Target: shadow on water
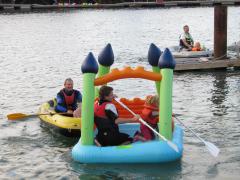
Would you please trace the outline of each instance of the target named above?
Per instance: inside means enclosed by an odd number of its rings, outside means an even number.
[[[136,178],[134,179],[143,178],[150,178],[152,179],[157,178],[159,179],[160,177],[166,179],[177,179],[181,178],[182,174],[182,164],[181,160],[175,162],[160,164],[82,164],[75,162],[71,162],[70,167],[71,167],[73,171],[77,173],[79,177],[79,179],[119,179]]]
[[[64,147],[69,147],[73,146],[78,142],[79,138],[80,137],[68,137],[61,134],[55,129],[50,126],[45,124],[46,123],[40,123],[41,129],[41,131],[42,133],[47,135],[48,137],[48,141],[46,142],[50,143],[48,142],[52,142],[55,146],[57,142],[58,144],[59,145],[60,145]],[[79,133],[80,135],[80,132]]]

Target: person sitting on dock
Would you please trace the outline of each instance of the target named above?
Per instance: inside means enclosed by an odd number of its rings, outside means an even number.
[[[118,114],[118,112],[115,106],[112,102],[115,96],[113,93],[113,88],[108,86],[102,86],[99,91],[99,100],[95,102],[94,109],[94,121],[98,129],[98,133],[96,137],[95,142],[98,146],[112,146],[131,143],[133,139],[127,134],[119,132],[119,129],[118,124],[122,123],[135,122],[139,119],[140,116],[135,116],[132,118],[120,118]]]
[[[187,25],[186,24],[183,28],[184,32],[180,35],[180,45],[179,43],[180,47],[180,50],[185,49],[191,51],[193,47],[194,43],[193,39],[190,33],[189,32],[189,26]]]
[[[76,117],[80,117],[81,113],[81,108],[82,96],[80,92],[80,91],[73,89],[73,81],[71,78],[67,78],[64,83],[64,88],[58,92],[57,97],[57,106],[55,107],[55,111],[58,112],[65,112],[71,114],[72,114]]]

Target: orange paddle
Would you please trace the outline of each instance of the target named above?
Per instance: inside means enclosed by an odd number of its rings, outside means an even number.
[[[37,116],[42,115],[53,115],[58,114],[73,115],[65,112],[62,113],[47,113],[33,114],[28,114],[18,113],[8,114],[7,116],[8,120],[16,120],[26,118]]]

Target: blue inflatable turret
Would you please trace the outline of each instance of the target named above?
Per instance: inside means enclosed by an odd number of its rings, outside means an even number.
[[[151,66],[152,66],[152,71],[156,73],[160,73],[160,68],[158,66],[159,59],[161,55],[161,51],[155,44],[151,43],[148,51],[148,61]],[[155,82],[157,94],[159,95],[160,93],[160,82],[158,81]]]
[[[159,59],[161,55],[161,51],[155,44],[151,43],[148,51],[148,61],[151,66],[158,66]]]
[[[114,60],[114,56],[113,51],[111,46],[112,45],[108,43],[106,47],[102,50],[98,57],[98,61],[100,65],[105,66],[111,66],[113,64]]]
[[[174,69],[176,64],[176,62],[172,55],[172,54],[168,48],[166,48],[160,57],[158,64],[158,66],[160,69],[164,69],[166,68],[170,69]]]
[[[91,51],[87,56],[82,64],[81,69],[83,74],[84,73],[92,73],[97,74],[98,70],[98,65],[96,60]]]
[[[114,56],[113,51],[111,46],[112,45],[108,43],[106,46],[101,52],[98,57],[99,66],[99,70],[97,76],[97,77],[101,77],[109,73],[110,69],[110,66],[113,64],[114,60]],[[99,95],[99,90],[96,86],[95,91],[95,97],[96,99]]]

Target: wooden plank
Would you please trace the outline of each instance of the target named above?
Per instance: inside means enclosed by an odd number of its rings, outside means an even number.
[[[200,4],[202,6],[212,6],[213,4],[213,2],[211,1],[201,1]]]
[[[26,5],[22,5],[20,6],[20,10],[26,12],[31,10],[31,5],[27,4]]]
[[[201,61],[200,59],[196,60],[197,59],[189,61],[190,60],[180,61],[176,60],[177,63],[176,66],[175,70],[178,71],[196,70],[209,69],[227,68],[228,67],[240,67],[240,59],[236,59],[230,60],[231,59],[221,60],[217,60]]]
[[[119,1],[121,3],[108,4],[103,4],[85,5],[81,4],[73,5],[46,5],[45,0],[39,0],[39,2],[43,1],[45,5],[37,4],[33,4],[31,5],[31,9],[53,9],[72,8],[78,8],[82,9],[84,8],[95,9],[104,8],[102,9],[117,8],[130,8],[143,7],[147,7],[151,8],[154,7],[163,8],[178,7],[176,6],[183,7],[194,7],[213,6],[219,5],[234,6],[239,6],[240,4],[240,0],[229,0],[221,1],[223,0],[205,1],[200,0],[196,1],[163,1],[163,3],[151,2],[126,2],[122,3]],[[8,4],[0,4],[0,9],[4,9],[4,7]],[[14,6],[16,7],[16,3]],[[9,7],[5,8],[8,9]]]
[[[15,10],[14,5],[6,5],[8,6],[3,6],[3,10],[5,11],[12,12]]]

